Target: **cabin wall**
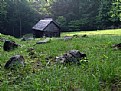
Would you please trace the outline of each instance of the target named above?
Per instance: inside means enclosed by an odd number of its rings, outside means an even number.
[[[60,37],[60,33],[56,32],[50,32],[46,31],[48,32],[44,32],[44,36],[49,37]]]
[[[44,31],[45,36],[50,37],[60,37],[60,30],[53,22],[49,24],[44,30],[45,32]]]
[[[44,30],[44,31],[55,32],[59,32],[60,31],[58,27],[53,23],[53,22],[49,24]]]
[[[43,37],[44,32],[39,30],[33,30],[33,36],[37,38]]]

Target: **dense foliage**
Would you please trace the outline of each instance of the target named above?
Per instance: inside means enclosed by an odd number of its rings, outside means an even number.
[[[26,33],[32,32],[31,29],[31,28],[36,21],[40,16],[37,11],[33,10],[31,6],[30,5],[27,0],[2,0],[1,3],[0,14],[1,14],[0,21],[1,25],[0,26],[0,32],[7,34],[13,35],[17,37],[18,37]]]
[[[121,0],[75,0],[77,1],[73,0],[1,0],[0,3],[0,32],[13,35],[17,37],[27,33],[31,33],[32,31],[31,29],[34,24],[41,19],[47,17],[51,17],[59,23],[62,28],[62,31],[71,31],[90,30],[100,29],[113,28],[119,28],[121,23]]]

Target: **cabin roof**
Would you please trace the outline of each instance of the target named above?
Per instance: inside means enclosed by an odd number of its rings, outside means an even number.
[[[43,30],[52,22],[57,26],[58,26],[53,20],[52,18],[46,18],[48,19],[41,20],[35,25],[34,25],[32,29],[37,30],[45,31]]]

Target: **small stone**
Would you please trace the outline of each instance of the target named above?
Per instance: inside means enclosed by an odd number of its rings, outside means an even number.
[[[66,60],[63,56],[58,56],[60,57],[56,57],[56,61],[57,63],[61,63],[61,64],[65,63],[65,59]]]
[[[27,52],[31,52],[34,51],[34,48],[29,48],[28,47]]]
[[[29,41],[35,39],[32,37],[25,37],[21,38],[21,41]]]
[[[3,42],[7,39],[4,38],[0,38],[0,41]]]
[[[73,38],[79,38],[79,35],[75,35],[77,34],[73,35]]]
[[[71,40],[72,40],[73,37],[71,36],[64,36],[64,41]]]
[[[52,40],[51,39],[47,38],[44,40],[36,42],[36,44],[43,44],[48,43]]]
[[[112,46],[113,48],[117,49],[121,49],[121,43],[117,44],[116,44]]]
[[[83,35],[81,36],[83,37],[89,37],[85,34]]]
[[[25,41],[27,40],[23,37],[22,39],[21,37],[21,41]]]

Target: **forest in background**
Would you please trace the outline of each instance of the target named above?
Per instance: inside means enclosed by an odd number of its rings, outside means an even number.
[[[117,28],[121,28],[121,0],[1,0],[0,3],[0,33],[12,35],[16,37],[20,37],[25,34],[32,33],[32,28],[40,19],[47,18],[53,18],[61,27],[63,32],[66,31],[78,31],[85,30],[85,31],[89,30],[106,29]]]

